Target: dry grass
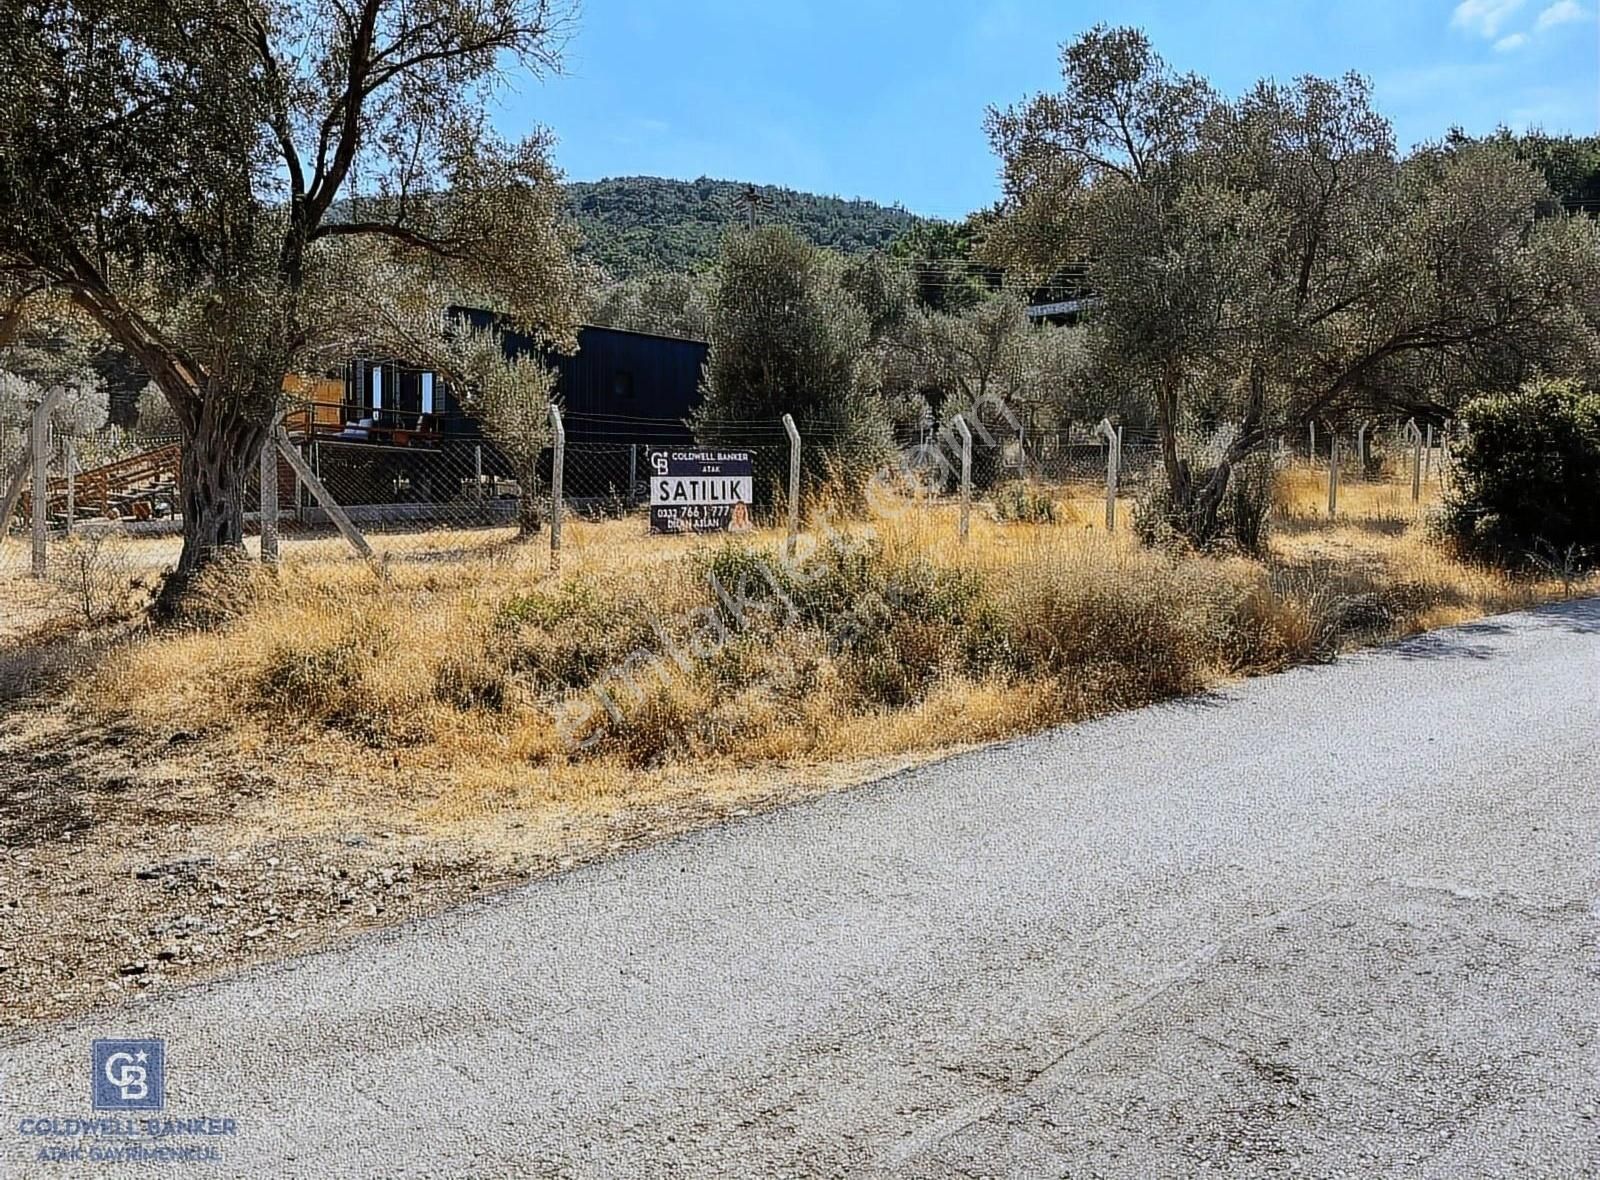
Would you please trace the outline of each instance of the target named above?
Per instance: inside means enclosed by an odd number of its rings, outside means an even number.
[[[1340,649],[1559,597],[1569,588],[1459,565],[1430,543],[1406,485],[1345,483],[1338,520],[1326,520],[1325,472],[1282,472],[1268,559],[1156,552],[1103,530],[1104,495],[1093,485],[1035,489],[1011,508],[976,507],[963,546],[953,503],[897,505],[830,542],[806,538],[796,568],[772,560],[782,535],[764,531],[727,543],[645,536],[641,520],[568,522],[562,574],[553,577],[544,546],[514,544],[509,528],[378,535],[382,577],[326,538],[290,541],[279,577],[237,568],[217,574],[213,627],[181,632],[102,623],[85,630],[63,588],[3,574],[18,542],[0,542],[0,698],[12,711],[1,748],[0,840],[24,851],[0,868],[0,891],[19,872],[34,904],[0,916],[0,951],[83,921],[80,956],[51,958],[50,982],[0,970],[0,1012],[60,1015],[127,987],[122,958],[168,962],[133,985],[199,977],[447,904],[485,886],[531,877],[704,823],[861,781],[963,748],[1335,654]],[[165,928],[220,890],[240,904],[212,935],[181,941],[179,958],[160,961]],[[214,858],[190,895],[140,881],[150,862]],[[123,541],[124,568],[142,573],[170,558],[170,537]],[[89,894],[117,911],[120,935],[101,939],[102,909],[80,904]]]
[[[751,563],[751,554],[777,555],[779,536],[760,533],[730,545],[642,536],[638,520],[571,523],[562,575],[549,574],[545,550],[475,533],[429,539],[443,550],[477,550],[468,560],[389,560],[383,582],[358,563],[315,556],[253,586],[232,620],[216,630],[151,635],[123,647],[85,691],[91,709],[148,728],[176,719],[300,763],[308,820],[328,803],[318,783],[339,782],[365,806],[397,809],[420,823],[450,826],[518,812],[541,828],[706,795],[745,800],[853,766],[919,757],[1198,690],[1227,678],[1329,657],[1340,648],[1553,598],[1561,588],[1458,565],[1428,543],[1405,486],[1346,482],[1337,521],[1326,521],[1324,473],[1296,468],[1279,481],[1276,536],[1269,561],[1150,552],[1095,527],[1104,505],[1093,487],[1056,490],[1057,524],[1008,523],[975,511],[970,544],[960,544],[953,505],[927,505],[850,527],[846,541],[812,546],[779,595]],[[744,575],[756,615],[739,627],[707,582],[713,572],[729,587]]]

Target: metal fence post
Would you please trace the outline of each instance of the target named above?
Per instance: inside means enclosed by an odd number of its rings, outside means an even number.
[[[630,508],[637,507],[637,461],[638,443],[629,443],[629,469],[627,502]]]
[[[801,438],[791,414],[785,413],[781,419],[790,443],[790,456],[788,498],[788,528],[786,542],[786,558],[792,561],[796,552],[799,527],[801,460]]]
[[[1426,429],[1426,440],[1424,452],[1424,459],[1423,478],[1425,482],[1431,478],[1432,454],[1434,446],[1434,426],[1430,423]]]
[[[480,504],[484,501],[483,480],[482,446],[480,442],[474,446],[474,498]]]
[[[1339,471],[1340,445],[1338,436],[1335,432],[1330,439],[1330,460],[1328,482],[1328,515],[1330,519],[1336,516],[1340,475]]]
[[[1370,423],[1363,422],[1358,433],[1358,461],[1360,465],[1361,478],[1365,481],[1370,465],[1370,455],[1367,438]]]
[[[1314,420],[1308,421],[1309,435],[1309,446],[1310,450],[1309,457],[1313,462],[1317,454],[1316,438],[1316,426]]]
[[[552,403],[548,409],[553,432],[553,447],[551,489],[551,571],[559,571],[560,561],[561,537],[563,506],[563,488],[565,431],[559,406]],[[524,489],[523,495],[533,494],[531,489]]]
[[[274,419],[266,440],[261,448],[258,464],[259,505],[260,511],[260,558],[263,563],[275,567],[279,560],[278,501],[278,487],[277,420]]]
[[[1106,504],[1105,521],[1108,534],[1115,531],[1116,513],[1116,501],[1120,477],[1121,439],[1120,431],[1113,427],[1108,418],[1104,418],[1095,428],[1095,434],[1104,438],[1107,443],[1106,494]]]
[[[960,487],[961,496],[959,533],[962,544],[967,541],[969,534],[971,495],[971,476],[972,436],[963,414],[958,414],[954,420],[954,426],[961,440]]]

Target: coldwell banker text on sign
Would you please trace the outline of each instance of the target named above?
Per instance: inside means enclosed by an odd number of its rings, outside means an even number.
[[[652,532],[671,533],[750,529],[753,486],[752,452],[745,450],[669,450],[651,452],[650,523]]]

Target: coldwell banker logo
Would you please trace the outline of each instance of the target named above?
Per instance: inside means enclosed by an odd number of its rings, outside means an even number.
[[[93,1042],[92,1104],[94,1110],[109,1111],[161,1110],[164,1104],[164,1041],[157,1039],[140,1040],[97,1040]]]

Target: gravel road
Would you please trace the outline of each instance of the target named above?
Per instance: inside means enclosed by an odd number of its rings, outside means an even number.
[[[27,1175],[754,1177],[1557,1176],[1600,1174],[1600,607],[1592,600],[1437,632],[1406,644],[962,756],[872,786],[700,833],[324,953],[66,1025],[39,1027],[0,1043],[0,1174]],[[161,1115],[90,1114],[90,1041],[97,1037],[163,1037],[168,1091]],[[217,1156],[196,1168],[127,1167],[90,1160],[121,1145]],[[157,1141],[139,1119],[197,1119]],[[71,1120],[116,1119],[85,1138]]]

